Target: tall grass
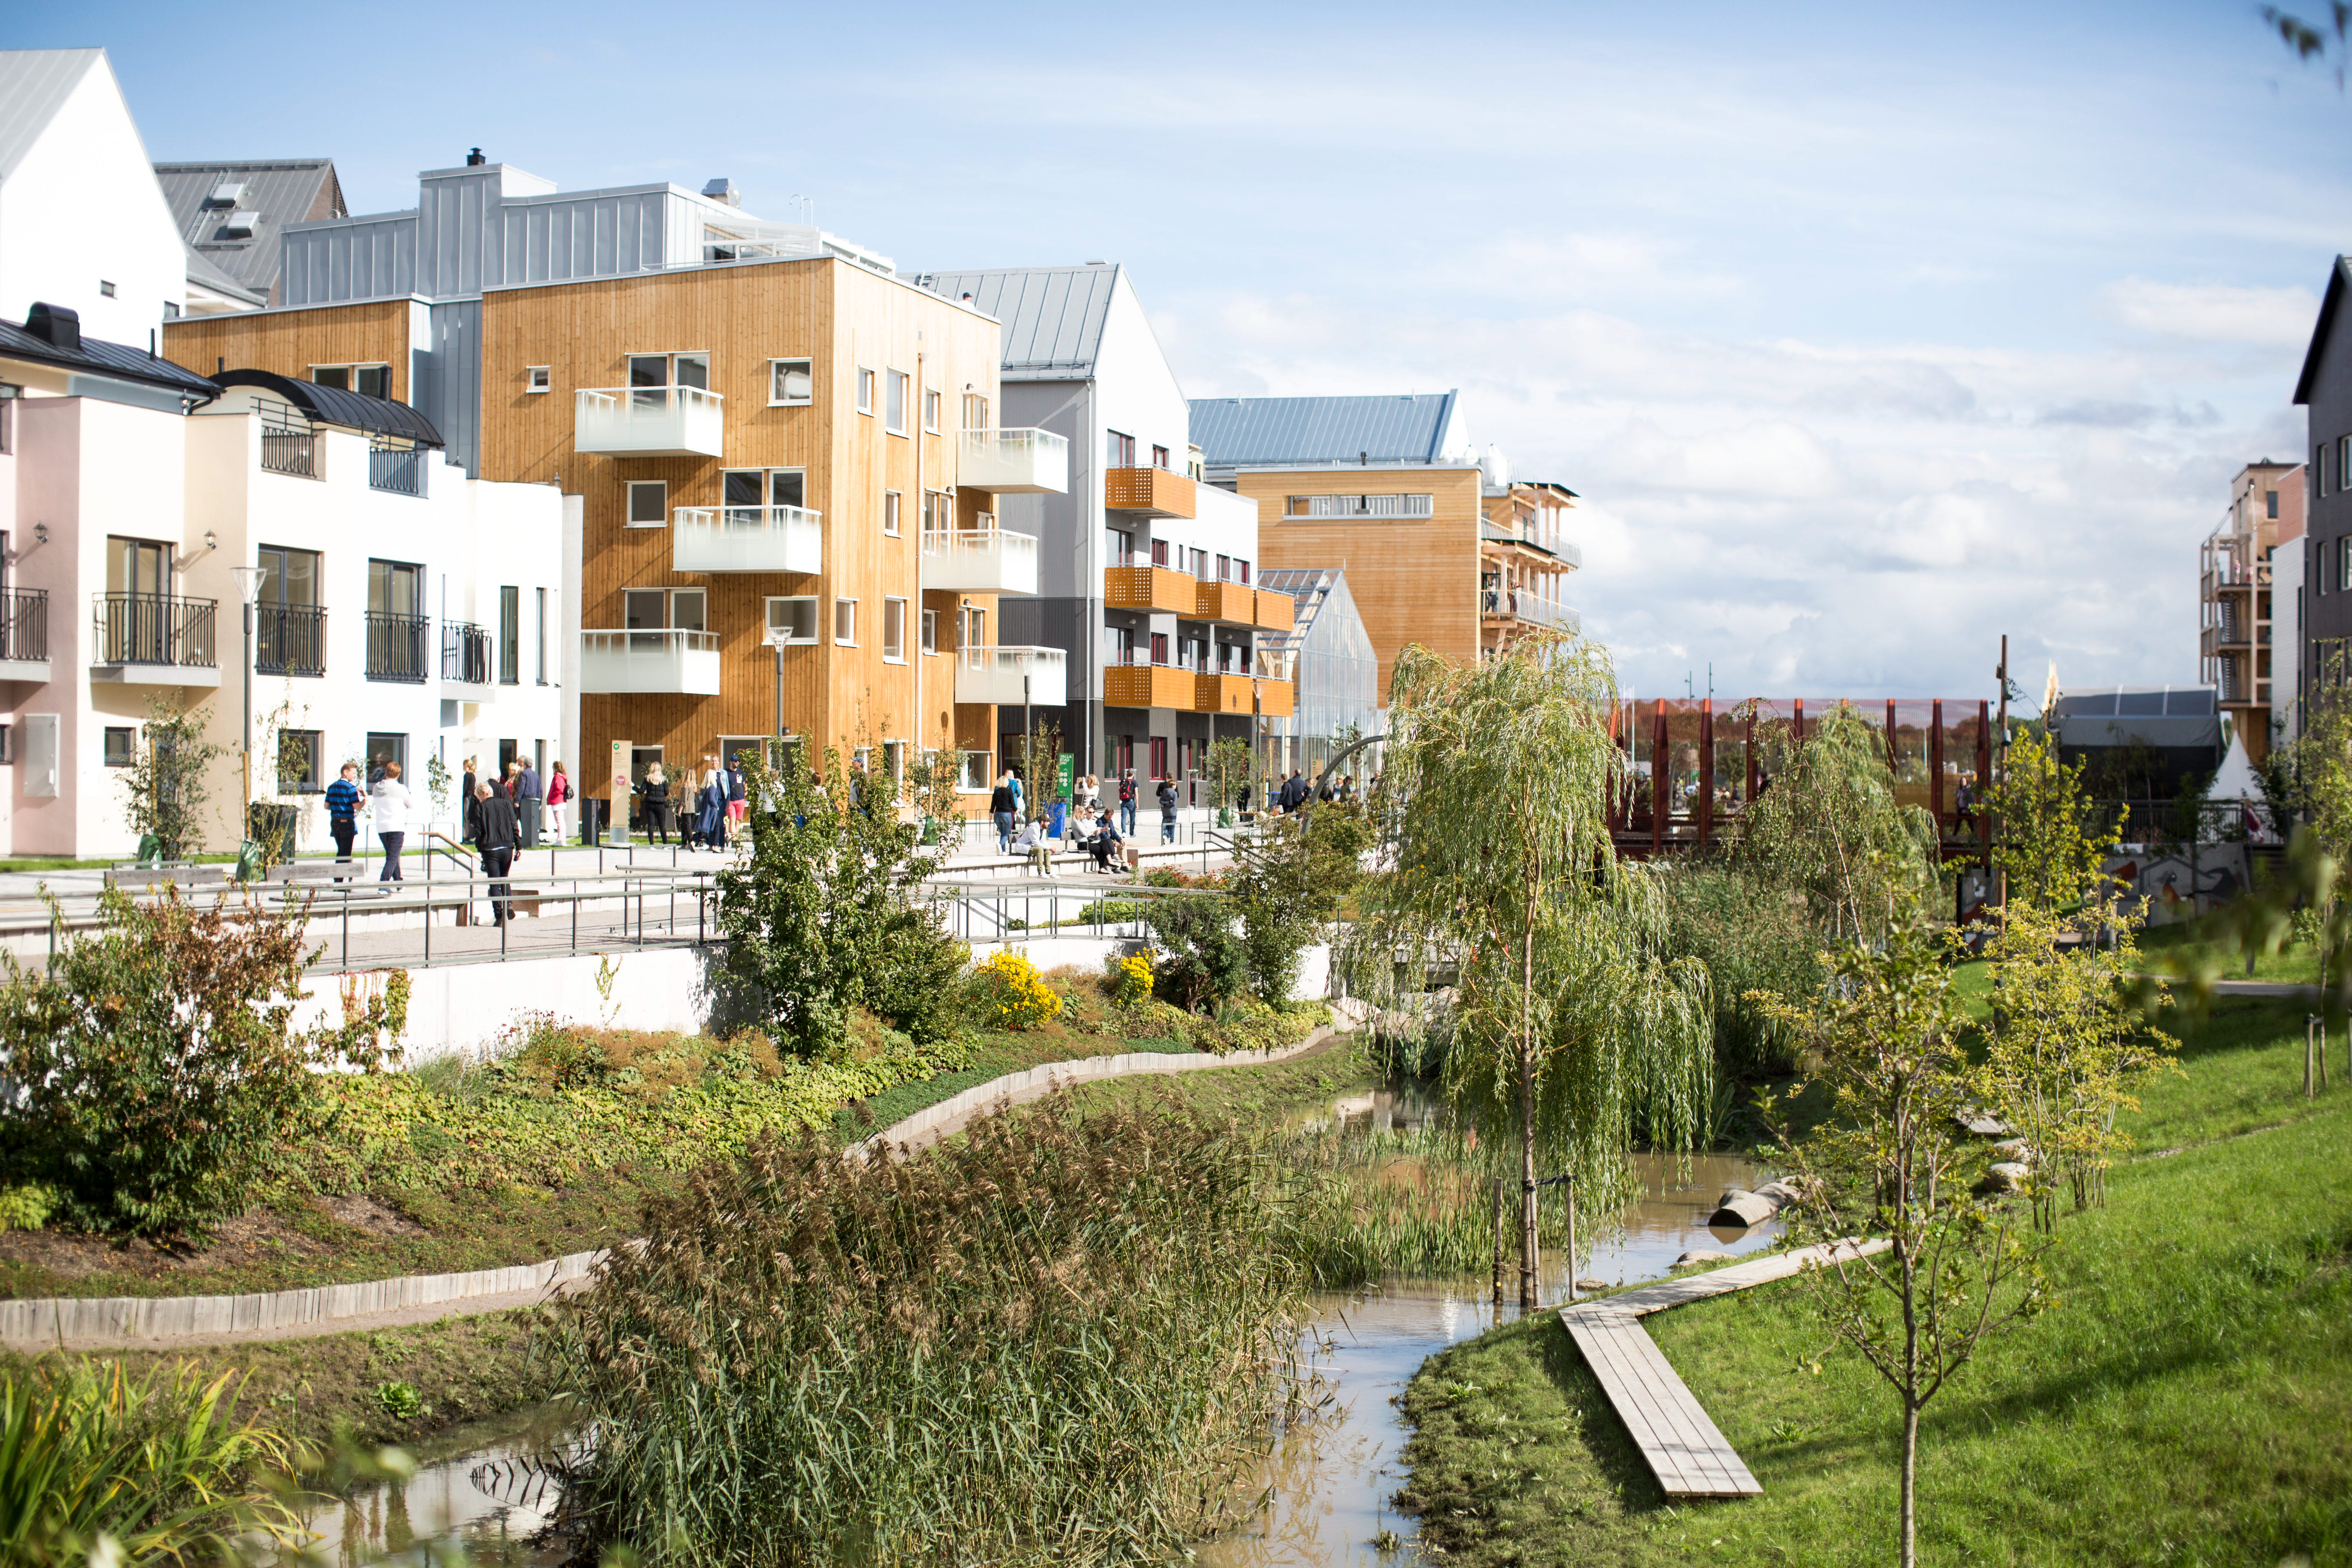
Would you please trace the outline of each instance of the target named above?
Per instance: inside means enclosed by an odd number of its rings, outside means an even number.
[[[965,1139],[905,1162],[856,1163],[817,1140],[761,1142],[741,1161],[704,1168],[683,1195],[648,1205],[644,1249],[616,1257],[596,1287],[567,1308],[552,1346],[596,1434],[595,1457],[572,1492],[596,1542],[633,1545],[651,1563],[895,1562],[1100,1563],[1163,1561],[1219,1516],[1294,1384],[1290,1365],[1307,1278],[1282,1182],[1245,1135],[1161,1103],[1078,1118],[1054,1108],[979,1122]]]
[[[0,1378],[0,1563],[80,1563],[110,1538],[126,1562],[177,1563],[224,1559],[237,1538],[257,1535],[282,1543],[297,1538],[299,1520],[268,1480],[288,1471],[290,1453],[284,1441],[265,1428],[236,1421],[228,1373],[207,1383],[189,1365],[133,1381],[119,1362],[84,1361],[55,1375]]]

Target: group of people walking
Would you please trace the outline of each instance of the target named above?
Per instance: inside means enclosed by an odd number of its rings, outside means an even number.
[[[511,915],[510,885],[502,880],[518,851],[539,847],[544,819],[559,842],[563,833],[564,812],[573,798],[573,786],[560,759],[543,781],[533,763],[520,757],[511,760],[503,778],[480,776],[476,757],[464,760],[460,791],[460,840],[478,853],[483,875],[491,879],[490,898],[494,920],[502,925]],[[383,852],[379,882],[404,882],[402,859],[414,796],[397,760],[376,758],[363,791],[360,780],[360,763],[347,761],[323,795],[339,868],[351,864],[362,811],[369,816]],[[336,881],[348,879],[339,869]]]
[[[692,773],[674,782],[658,762],[651,765],[633,791],[641,800],[644,826],[655,842],[667,845],[674,826],[685,849],[722,852],[727,848],[730,826],[740,826],[747,811],[746,774],[731,759],[723,764],[718,755],[705,754],[698,784]],[[682,805],[688,815],[678,815]]]
[[[1149,786],[1160,811],[1161,843],[1173,843],[1181,797],[1172,777],[1139,782],[1132,770],[1126,770],[1108,786],[1098,775],[1086,774],[1074,781],[1069,812],[1058,834],[1045,810],[1029,811],[1024,784],[1016,771],[1006,769],[992,786],[990,808],[1000,854],[1024,854],[1030,866],[1050,876],[1053,847],[1057,840],[1070,849],[1084,848],[1092,854],[1097,869],[1111,871],[1114,856],[1126,864],[1125,847],[1135,838],[1139,796]]]

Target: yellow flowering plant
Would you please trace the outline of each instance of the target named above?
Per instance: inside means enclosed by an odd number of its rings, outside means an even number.
[[[1024,952],[1007,947],[979,966],[976,975],[985,1016],[992,1026],[1020,1032],[1051,1021],[1061,1014],[1064,1000],[1045,981]]]

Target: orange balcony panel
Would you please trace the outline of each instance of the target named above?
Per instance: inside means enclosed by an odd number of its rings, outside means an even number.
[[[1191,574],[1158,566],[1122,566],[1105,569],[1105,603],[1108,607],[1130,610],[1159,611],[1191,617],[1196,614],[1198,600],[1196,581]]]
[[[1104,700],[1106,706],[1191,710],[1194,700],[1194,672],[1172,666],[1136,665],[1113,665],[1104,670]]]
[[[1196,483],[1190,477],[1157,468],[1112,468],[1105,470],[1105,508],[1129,511],[1149,516],[1187,519],[1196,516]]]
[[[1246,585],[1227,582],[1202,581],[1197,584],[1197,603],[1192,614],[1198,619],[1245,626],[1254,625],[1253,590]]]
[[[1192,711],[1233,715],[1249,715],[1255,711],[1251,678],[1244,675],[1202,673],[1196,676],[1196,689],[1192,704]]]
[[[1261,716],[1270,718],[1288,718],[1294,714],[1296,685],[1291,680],[1257,680],[1257,711]]]
[[[1291,596],[1259,588],[1255,594],[1255,626],[1265,629],[1288,631],[1294,626],[1295,605]]]

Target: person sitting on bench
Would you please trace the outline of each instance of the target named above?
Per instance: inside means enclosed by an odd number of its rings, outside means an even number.
[[[1028,867],[1043,875],[1051,876],[1052,838],[1046,818],[1041,815],[1032,819],[1014,840],[1013,847],[1025,853]]]
[[[1097,868],[1106,873],[1112,872],[1111,858],[1125,842],[1112,814],[1105,811],[1098,819],[1097,829],[1089,843]]]

